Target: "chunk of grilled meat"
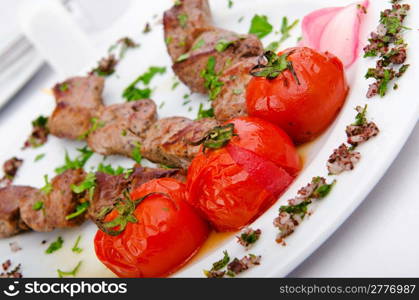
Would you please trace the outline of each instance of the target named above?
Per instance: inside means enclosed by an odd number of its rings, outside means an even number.
[[[178,57],[188,51],[196,38],[203,32],[212,28],[212,18],[208,2],[208,0],[180,0],[179,4],[175,4],[172,8],[166,11],[163,18],[165,39],[169,55],[171,56],[172,61],[176,61]]]
[[[20,216],[19,201],[22,197],[26,197],[30,192],[32,188],[24,186],[8,186],[0,189],[0,238],[10,237],[22,231],[28,230],[28,228],[22,220]]]
[[[78,185],[85,179],[86,175],[83,169],[70,169],[58,175],[51,180],[52,190],[47,196],[44,203],[46,216],[47,216],[49,224],[54,228],[68,228],[77,226],[84,222],[85,218],[84,214],[68,220],[65,218],[76,211],[76,207],[82,202],[88,200],[83,198],[87,195],[85,193],[79,194],[74,193],[72,189],[72,185]]]
[[[157,119],[157,109],[155,104],[152,100],[146,99],[144,100],[111,105],[103,109],[97,122],[97,129],[90,133],[87,141],[90,148],[97,153],[104,155],[113,155],[118,154],[130,157],[135,147],[142,142],[148,129]]]
[[[198,121],[193,121],[189,119],[181,117],[169,117],[157,121],[148,131],[145,139],[142,145],[141,150],[142,155],[150,161],[173,167],[178,167],[183,169],[187,169],[191,161],[199,151],[200,146],[191,145],[202,139],[208,131],[219,124],[215,119],[202,119]]]
[[[123,174],[119,175],[112,175],[100,172],[96,172],[96,188],[88,210],[89,218],[96,222],[99,220],[104,209],[115,206],[114,205],[117,201],[117,199],[123,196],[123,191],[127,189],[132,190],[138,187],[144,183],[157,178],[169,177],[184,181],[185,177],[182,172],[182,170],[176,169],[145,168],[138,165],[137,164],[129,177]]]
[[[18,198],[21,218],[25,223],[28,227],[35,231],[42,232],[48,232],[53,230],[54,228],[51,224],[50,220],[51,216],[47,216],[45,202],[47,197],[41,190],[31,187],[14,187],[17,188],[22,188]]]
[[[227,68],[248,57],[260,56],[263,52],[263,46],[259,39],[253,35],[241,35],[222,29],[214,28],[203,33],[197,37],[191,49],[186,55],[187,59],[180,59],[173,64],[173,69],[182,82],[190,88],[192,92],[208,93],[208,88],[205,84],[205,79],[202,75],[203,70],[207,69],[208,61],[212,56],[215,60],[214,70],[208,70],[218,75],[223,73]]]
[[[11,185],[19,169],[23,163],[23,160],[16,157],[13,157],[4,162],[3,167],[4,176],[0,179],[0,188],[7,187],[5,186]]]
[[[54,86],[53,91],[56,101],[56,107],[48,122],[48,127],[51,134],[61,138],[76,139],[80,137],[90,129],[92,118],[97,117],[97,113],[103,105],[102,100],[102,93],[104,86],[104,78],[94,75],[90,75],[86,77],[74,77],[67,80]]]
[[[222,75],[220,79],[223,84],[220,92],[212,103],[215,117],[218,121],[223,122],[227,121],[235,117],[243,116],[247,116],[246,95],[246,88],[252,77],[249,72],[252,68],[258,64],[258,57],[251,57],[242,60],[228,68]]]

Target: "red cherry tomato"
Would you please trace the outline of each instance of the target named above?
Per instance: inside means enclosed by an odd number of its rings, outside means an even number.
[[[338,58],[329,53],[321,54],[310,48],[290,48],[279,54],[289,53],[287,60],[292,63],[295,73],[295,77],[289,69],[285,71],[274,79],[267,79],[263,77],[253,77],[247,87],[246,95],[248,112],[250,116],[256,116],[276,124],[289,134],[294,141],[299,144],[310,141],[322,133],[334,120],[344,103],[348,92],[348,86],[346,82],[343,65]]]
[[[240,117],[227,122],[234,124],[236,134],[225,147],[215,150],[207,150],[195,157],[188,171],[187,187],[189,192],[188,201],[202,213],[218,231],[228,231],[240,229],[252,221],[271,205],[290,184],[300,169],[300,159],[290,138],[279,128],[261,119],[249,117]]]
[[[94,242],[96,254],[100,261],[120,277],[161,277],[173,273],[191,258],[201,246],[209,234],[209,229],[207,224],[185,200],[186,192],[184,184],[168,177],[147,182],[132,192],[131,198],[135,200],[151,193],[159,193],[151,195],[137,205],[134,214],[138,222],[128,224],[123,232],[116,236],[109,235],[100,230],[96,234]],[[118,212],[114,210],[104,219],[109,222],[118,216]]]

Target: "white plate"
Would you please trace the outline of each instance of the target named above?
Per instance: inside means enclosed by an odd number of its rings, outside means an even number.
[[[419,54],[409,51],[409,63],[413,65],[399,82],[400,89],[396,92],[391,91],[385,98],[368,100],[364,97],[369,83],[364,78],[364,73],[372,61],[361,59],[348,71],[348,78],[351,88],[346,104],[336,121],[323,136],[303,149],[306,163],[301,174],[280,200],[251,226],[262,229],[262,238],[250,252],[262,255],[262,264],[246,272],[242,276],[255,277],[269,277],[284,276],[305,259],[332,234],[363,200],[385,172],[405,142],[418,119],[419,107],[413,82],[419,76],[415,63]],[[157,104],[166,103],[159,111],[159,116],[182,115],[195,118],[199,103],[209,104],[204,97],[193,95],[190,105],[182,106],[183,97],[188,91],[186,87],[180,85],[175,91],[171,90],[173,74],[170,69],[170,61],[165,49],[161,26],[153,26],[152,32],[146,36],[139,33],[146,21],[154,23],[153,15],[169,7],[173,1],[155,0],[146,8],[138,2],[108,34],[110,44],[121,36],[132,36],[142,44],[140,49],[128,52],[125,58],[118,67],[117,74],[108,79],[104,95],[105,104],[121,102],[122,89],[151,65],[168,67],[167,73],[161,77],[156,77],[151,85],[156,87],[153,97]],[[381,129],[380,135],[359,148],[363,158],[354,171],[342,174],[331,194],[321,202],[313,215],[306,219],[293,235],[288,238],[286,248],[274,242],[277,231],[272,224],[279,208],[314,176],[326,175],[325,163],[332,150],[345,140],[344,128],[354,120],[354,106],[369,103],[369,115]],[[81,228],[44,234],[31,232],[0,241],[0,256],[22,264],[24,276],[56,276],[56,269],[68,270],[73,268],[80,260],[84,261],[78,276],[113,276],[96,258],[93,249],[93,237],[96,230],[95,225],[86,222]],[[47,173],[53,176],[53,169],[62,163],[65,148],[74,156],[74,148],[82,143],[59,140],[53,137],[44,147],[34,150],[18,151],[30,130],[30,121],[41,113],[49,115],[55,105],[53,99],[48,94],[38,94],[26,105],[0,120],[0,137],[9,137],[0,147],[0,162],[14,155],[25,158],[26,162],[17,177],[16,184],[28,184],[39,187],[43,185],[42,176]],[[264,14],[279,28],[282,16],[287,16],[291,19],[301,18],[310,11],[323,7],[336,5],[335,1],[321,0],[277,1],[273,0],[255,1],[248,0],[234,1],[233,9],[227,9],[227,0],[211,0],[216,25],[240,32],[247,32],[251,18],[255,13]],[[231,256],[242,257],[246,252],[237,244],[233,235],[212,238],[194,260],[174,275],[181,277],[203,277],[202,271],[222,256],[222,250],[228,250]],[[369,32],[375,29],[381,10],[389,5],[387,1],[373,0],[369,9],[369,14],[362,37],[365,42]],[[60,234],[65,241],[63,249],[51,255],[43,254],[47,245],[40,245],[42,240],[54,241]],[[413,6],[407,24],[410,28],[418,28],[419,10]],[[71,248],[78,234],[83,234],[81,245],[85,250],[80,254],[71,253]],[[406,34],[410,49],[418,48],[417,32],[412,30]],[[8,245],[10,241],[18,241],[24,250],[11,254]],[[106,161],[131,166],[132,161],[114,156]],[[300,33],[297,29],[285,46],[293,46]],[[88,167],[97,165],[102,159],[96,154],[88,163]],[[32,163],[37,153],[47,153],[46,157],[38,163]],[[343,0],[338,4],[345,5],[353,1]],[[240,24],[236,21],[242,16],[246,17]],[[269,43],[268,37],[264,42]],[[102,53],[106,50],[103,46]]]

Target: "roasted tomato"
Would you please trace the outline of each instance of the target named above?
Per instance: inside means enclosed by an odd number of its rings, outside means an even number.
[[[295,142],[299,144],[310,141],[322,133],[334,120],[345,101],[348,91],[348,86],[345,79],[344,69],[340,59],[329,53],[319,53],[312,49],[305,48],[291,48],[277,55],[282,58],[286,57],[287,68],[272,78],[267,77],[260,74],[252,78],[247,87],[246,97],[249,116],[260,117],[277,125],[287,132]]]
[[[187,186],[189,194],[188,201],[202,213],[218,231],[229,231],[239,229],[246,225],[267,209],[290,184],[300,169],[300,160],[292,141],[282,130],[268,122],[257,118],[248,117],[234,118],[225,125],[214,129],[208,136],[207,144],[210,148],[214,146],[222,146],[218,149],[206,149],[193,160],[188,171]]]
[[[114,210],[106,216],[101,227],[110,228],[105,225],[121,216],[128,216],[126,226],[122,232],[118,233],[120,226],[114,228],[113,232],[104,233],[101,229],[97,233],[94,241],[97,258],[119,277],[161,277],[172,273],[188,261],[201,246],[209,234],[209,228],[207,224],[185,200],[186,192],[185,185],[173,179],[165,178],[153,180],[142,185],[131,193],[131,200],[142,199],[133,210],[131,216],[125,205]]]

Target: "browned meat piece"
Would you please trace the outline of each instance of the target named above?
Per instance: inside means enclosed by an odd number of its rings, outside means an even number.
[[[96,186],[94,194],[88,210],[89,217],[94,221],[98,221],[103,210],[114,205],[119,197],[122,197],[123,191],[126,189],[134,189],[140,186],[140,185],[153,179],[167,177],[175,178],[184,182],[185,178],[180,169],[144,168],[138,165],[136,165],[132,174],[127,179],[125,174],[117,175],[110,175],[105,173],[99,172],[96,173]]]
[[[63,228],[74,227],[81,224],[85,220],[85,216],[83,214],[77,217],[67,220],[65,217],[75,212],[77,207],[83,199],[84,194],[75,194],[72,190],[71,185],[78,185],[85,179],[86,173],[81,169],[74,170],[70,169],[58,175],[51,180],[52,190],[47,196],[44,203],[46,215],[51,226],[55,228]]]
[[[90,129],[92,118],[97,117],[97,113],[102,106],[102,93],[104,85],[104,78],[93,75],[85,77],[75,77],[67,80],[54,86],[53,91],[56,101],[56,107],[52,115],[48,121],[48,127],[51,133],[56,136],[62,138],[76,139],[80,137]]]
[[[24,187],[18,198],[21,218],[29,228],[36,231],[43,232],[48,232],[53,230],[54,228],[50,223],[46,213],[45,204],[46,196],[43,192],[38,189],[30,187]]]
[[[112,175],[100,172],[96,172],[96,185],[94,193],[88,211],[89,218],[94,221],[98,220],[100,214],[104,208],[110,207],[114,205],[117,199],[121,196],[123,191],[129,186],[129,180],[125,178],[125,175]]]
[[[181,59],[173,64],[173,69],[180,79],[183,82],[194,92],[203,93],[207,93],[208,89],[205,85],[205,80],[202,75],[202,71],[207,69],[208,61],[210,57],[214,57],[215,61],[215,65],[214,70],[209,71],[217,74],[221,74],[228,68],[244,58],[258,56],[263,53],[263,46],[259,39],[253,35],[241,35],[225,30],[215,28],[201,34],[195,41],[190,52],[186,54],[187,58],[184,60]]]
[[[19,169],[23,163],[23,160],[15,157],[14,157],[4,162],[3,167],[4,176],[0,180],[0,188],[10,185],[13,181]]]
[[[104,108],[98,121],[98,128],[91,133],[88,138],[88,145],[94,151],[103,155],[109,155],[118,154],[130,157],[135,147],[141,143],[145,135],[145,131],[157,120],[157,109],[155,103],[151,100],[146,99],[144,100],[112,105]]]
[[[48,118],[41,115],[38,118],[32,121],[32,131],[27,140],[26,140],[22,149],[25,149],[30,147],[35,148],[39,147],[46,143],[48,139],[49,131],[48,127],[47,126]]]
[[[20,186],[8,186],[0,189],[0,238],[10,237],[20,232],[28,229],[24,222],[20,219],[19,203],[19,199],[23,196],[29,191],[30,187]]]
[[[166,177],[174,178],[180,181],[184,182],[186,179],[183,170],[179,169],[172,169],[154,168],[150,168],[138,166],[133,170],[135,171],[131,174],[130,181],[130,189],[134,189],[151,180],[161,178],[168,178]]]
[[[187,52],[190,48],[196,38],[203,32],[211,28],[212,19],[210,10],[208,0],[180,0],[179,4],[175,4],[172,8],[166,11],[163,18],[165,39],[168,51],[173,61],[177,60],[179,56]]]
[[[212,103],[215,117],[218,121],[223,122],[227,121],[235,117],[243,116],[247,115],[246,98],[246,87],[252,77],[249,73],[252,68],[258,63],[258,57],[250,57],[252,58],[247,58],[233,65],[224,72],[220,79],[224,84],[216,99]]]
[[[194,121],[181,117],[169,117],[158,121],[150,128],[142,145],[141,151],[143,156],[153,162],[160,163],[165,165],[187,169],[191,161],[199,151],[199,146],[194,146],[191,144],[202,139],[208,131],[219,124],[215,119],[203,119],[198,121]]]

